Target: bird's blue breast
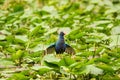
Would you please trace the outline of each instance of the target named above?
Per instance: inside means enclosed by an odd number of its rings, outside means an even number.
[[[65,43],[63,42],[58,42],[60,41],[56,42],[55,50],[57,54],[60,54],[64,52],[66,47]]]

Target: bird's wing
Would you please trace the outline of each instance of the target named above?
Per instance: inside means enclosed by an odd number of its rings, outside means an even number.
[[[55,44],[50,45],[45,51],[44,49],[44,56],[46,54],[50,54],[55,51]]]
[[[66,50],[65,51],[66,53],[74,55],[75,54],[75,50],[70,46],[68,44],[64,44],[66,45]]]

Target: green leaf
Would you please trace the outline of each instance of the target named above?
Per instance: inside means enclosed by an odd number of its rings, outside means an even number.
[[[39,44],[38,42],[34,43],[33,44],[33,45],[37,45],[31,49],[33,52],[34,52],[45,50],[44,49],[43,45],[44,46],[43,44]],[[31,47],[31,46],[30,45],[30,47]]]
[[[98,25],[104,24],[108,24],[112,22],[108,20],[102,20],[100,21],[96,21],[93,23],[97,26]]]
[[[11,34],[9,31],[5,30],[0,30],[0,32],[4,34],[9,35]]]
[[[15,38],[21,40],[25,42],[26,41],[28,41],[28,39],[26,35],[16,35]]]
[[[15,34],[20,35],[27,34],[28,30],[25,28],[18,28],[15,32]]]
[[[38,36],[44,35],[43,34],[44,30],[45,29],[40,26],[38,26],[36,27],[31,29],[31,32],[29,34],[30,37],[35,36],[33,37]]]
[[[30,79],[26,76],[20,73],[16,73],[14,74],[9,78],[6,80],[14,80],[12,79],[18,80],[16,79],[23,80],[28,80]]]
[[[60,68],[60,72],[63,74],[70,75],[70,69],[68,67],[62,66]]]
[[[111,33],[111,34],[116,35],[120,34],[120,26],[119,26],[112,28]]]
[[[0,67],[3,68],[7,68],[15,66],[14,65],[14,63],[12,61],[3,59],[0,59]]]
[[[65,57],[61,59],[59,63],[59,66],[69,66],[75,62],[76,61],[70,58],[72,57]]]
[[[87,65],[86,68],[86,72],[88,72],[88,73],[96,75],[103,74],[103,70],[99,68],[95,67],[97,66],[91,65]]]
[[[17,63],[19,63],[19,59],[20,60],[23,58],[24,54],[25,53],[21,50],[16,51],[18,52],[12,54],[12,59]]]
[[[105,71],[106,72],[114,72],[113,68],[110,66],[106,64],[98,64],[97,67],[98,67]]]
[[[37,65],[32,67],[33,70],[37,70],[38,72],[38,74],[42,75],[52,70],[52,68],[45,66],[39,66]]]
[[[25,41],[21,40],[22,39],[15,38],[14,41],[15,43],[25,45]]]
[[[6,37],[7,42],[11,43],[15,43],[14,42],[15,39],[13,35],[10,35]]]
[[[56,58],[54,54],[49,54],[45,56],[44,56],[41,63],[42,65],[46,65],[50,67],[54,67],[58,68],[59,66],[58,67],[60,60],[61,59]]]
[[[44,6],[42,10],[50,13],[56,12],[55,8],[53,7],[55,6]]]
[[[4,40],[6,37],[5,35],[0,35],[0,40]]]
[[[91,11],[94,7],[94,5],[92,4],[88,6],[87,7],[85,10],[86,11]]]
[[[56,28],[51,29],[44,34],[47,35],[48,35],[57,31],[58,30],[57,26]]]
[[[110,44],[109,43],[109,47],[114,47],[120,45],[120,35],[111,35],[110,37],[112,40]]]
[[[86,74],[87,73],[86,70],[86,64],[82,62],[76,62],[72,64],[71,64],[69,68],[71,69],[71,73],[78,74],[76,75],[81,74]]]
[[[102,57],[100,58],[95,59],[96,62],[99,62],[108,63],[112,60]]]
[[[54,54],[48,54],[50,55],[46,55],[44,58],[44,61],[51,63],[59,63],[60,59],[56,58]]]

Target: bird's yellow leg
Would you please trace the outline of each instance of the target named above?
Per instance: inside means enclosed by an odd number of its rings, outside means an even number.
[[[62,58],[64,56],[61,54],[56,54],[57,59],[58,58]]]

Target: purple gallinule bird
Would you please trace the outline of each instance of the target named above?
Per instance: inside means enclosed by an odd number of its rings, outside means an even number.
[[[65,52],[69,54],[73,54],[71,55],[75,54],[75,50],[69,45],[65,43],[64,36],[65,34],[62,32],[60,32],[59,37],[56,43],[55,43],[51,45],[46,49],[44,53],[47,54],[49,54],[55,51],[57,55],[58,54],[61,54]]]

